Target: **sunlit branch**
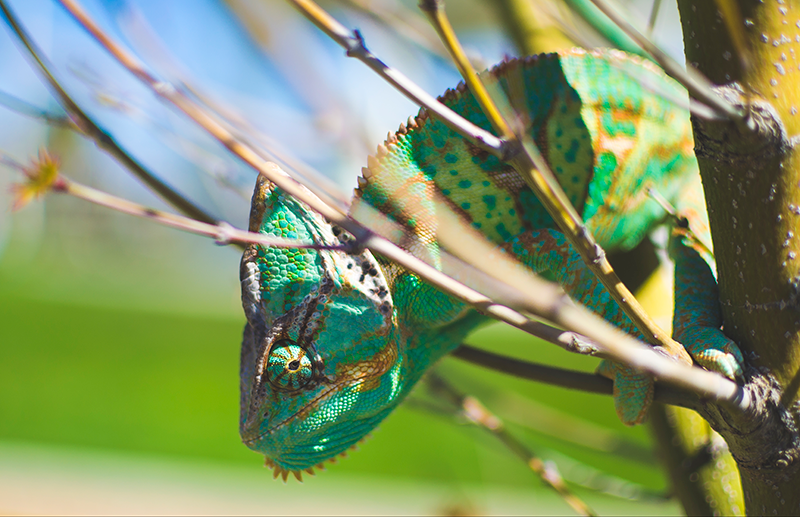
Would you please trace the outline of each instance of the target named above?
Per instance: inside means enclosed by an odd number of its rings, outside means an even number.
[[[502,140],[468,121],[448,108],[396,70],[392,69],[368,51],[359,32],[355,31],[352,35],[337,21],[311,0],[289,0],[298,10],[338,44],[346,50],[347,56],[359,59],[416,104],[424,107],[452,129],[460,134],[465,134],[480,147],[498,156],[503,156],[506,152],[505,146]]]

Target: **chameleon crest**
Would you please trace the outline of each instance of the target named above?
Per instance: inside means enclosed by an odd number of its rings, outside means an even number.
[[[434,362],[455,348],[485,317],[409,272],[366,251],[354,256],[339,250],[282,249],[252,245],[246,249],[241,265],[242,299],[247,319],[241,357],[241,436],[247,446],[265,455],[276,476],[308,470],[354,445],[390,413]],[[608,251],[631,249],[667,217],[663,207],[647,194],[652,189],[682,211],[696,209],[688,205],[700,188],[688,114],[649,90],[649,86],[678,98],[686,92],[655,66],[616,51],[577,50],[508,61],[487,72],[502,88],[572,202],[600,244]],[[466,141],[422,110],[369,158],[351,207],[351,215],[382,235],[395,235],[401,227],[400,246],[433,265],[439,265],[436,206],[443,202],[464,221],[535,272],[559,282],[571,296],[626,331],[638,332],[585,266],[515,169]],[[737,348],[721,332],[712,261],[673,238],[677,268],[675,325],[689,352],[701,365],[733,377],[743,362]],[[347,243],[349,236],[260,177],[253,196],[249,230],[331,247]],[[617,364],[601,370],[614,379],[616,408],[622,421],[631,424],[643,421],[653,395],[652,381]],[[472,122],[488,130],[489,123],[463,85],[442,95],[441,101]],[[700,290],[710,294],[702,299],[687,295]],[[693,212],[704,218],[703,204]]]

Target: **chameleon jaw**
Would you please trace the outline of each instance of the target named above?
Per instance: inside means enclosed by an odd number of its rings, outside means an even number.
[[[378,414],[347,426],[347,432],[343,441],[351,443],[342,447],[342,443],[333,442],[325,449],[314,447],[316,454],[307,455],[301,452],[305,449],[307,453],[312,446],[322,446],[327,440],[320,441],[315,439],[313,434],[306,435],[306,443],[295,441],[293,450],[287,450],[281,447],[274,449],[275,443],[282,443],[281,435],[263,443],[264,439],[287,429],[293,421],[307,416],[315,407],[344,389],[368,381],[368,376],[355,379],[343,379],[327,389],[290,416],[263,432],[259,432],[259,419],[251,417],[247,420],[242,429],[242,440],[250,449],[265,455],[265,464],[273,470],[274,477],[281,476],[286,480],[290,472],[297,478],[304,471],[310,474],[309,469],[315,465],[319,469],[324,469],[323,463],[336,460],[338,456],[346,457],[347,449],[356,449],[358,444],[366,438],[371,430],[386,416],[387,411],[383,411]],[[261,414],[260,407],[251,408],[251,415],[256,417]],[[297,432],[288,430],[296,438],[303,435],[303,431]],[[301,464],[296,468],[284,465],[288,462]],[[302,458],[298,462],[298,453]],[[288,458],[280,459],[287,454]]]
[[[293,420],[299,416],[307,412],[312,406],[316,405],[330,396],[334,393],[342,388],[343,384],[338,384],[325,391],[302,407],[297,411],[283,420],[264,431],[252,437],[246,437],[245,431],[243,430],[242,442],[250,448],[265,437],[279,430],[284,427]],[[258,428],[258,420],[249,418],[245,421],[244,429]],[[261,411],[251,411],[251,415],[259,415]]]
[[[312,476],[316,475],[314,468],[321,470],[326,470],[324,463],[336,464],[338,457],[347,458],[347,451],[344,451],[335,456],[319,463],[313,467],[309,467],[304,469],[287,469],[280,466],[272,459],[265,456],[265,466],[273,471],[273,479],[276,479],[280,476],[285,484],[290,474],[301,483],[303,482],[302,475],[304,472]],[[358,445],[366,440],[371,435],[367,435],[351,446],[347,449],[352,450],[358,450]]]

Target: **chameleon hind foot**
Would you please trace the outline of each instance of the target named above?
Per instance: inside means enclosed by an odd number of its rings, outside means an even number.
[[[685,341],[687,351],[699,365],[708,370],[717,372],[732,380],[738,379],[742,377],[744,358],[738,346],[716,329],[705,327],[700,328],[695,327],[684,330],[682,337]]]
[[[713,257],[704,257],[704,253],[678,235],[672,241],[670,250],[675,262],[675,303],[673,319],[673,337],[681,343],[697,363],[708,370],[717,372],[733,380],[741,377],[744,363],[744,357],[736,344],[723,334],[720,329],[722,325],[722,316],[719,300],[718,286],[709,262],[713,261]]]
[[[598,369],[597,373],[611,379],[613,383],[613,394],[616,413],[622,422],[627,425],[636,425],[646,421],[648,411],[654,396],[654,383],[651,378],[623,365],[609,361],[603,361]],[[708,370],[716,372],[732,380],[740,379],[742,375],[744,360],[739,348],[719,330],[707,327],[686,329],[683,335],[685,348],[697,364]]]

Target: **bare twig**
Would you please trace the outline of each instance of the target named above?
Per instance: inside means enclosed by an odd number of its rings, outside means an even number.
[[[348,57],[353,57],[361,61],[415,103],[426,108],[450,128],[462,135],[466,135],[480,147],[498,156],[506,155],[507,150],[503,141],[490,133],[471,123],[442,104],[399,72],[389,67],[370,52],[367,49],[359,32],[355,31],[352,35],[338,22],[311,0],[289,0],[300,12],[332,39],[346,50]]]
[[[660,9],[661,5],[661,0],[654,0],[651,9],[647,24],[647,31],[648,37],[652,37],[655,26]]]
[[[48,112],[5,92],[0,91],[0,104],[10,110],[25,116],[41,120],[50,126],[61,127],[74,130],[79,130],[69,117]]]
[[[84,134],[95,142],[97,146],[115,158],[117,162],[121,164],[173,206],[194,219],[212,224],[217,221],[201,208],[190,201],[145,168],[128,153],[103,129],[92,120],[73,100],[60,85],[50,71],[51,66],[8,7],[5,1],[0,1],[0,8],[7,24],[12,30],[48,87],[69,115],[72,121],[80,130]]]
[[[344,196],[331,179],[317,171],[312,167],[295,157],[278,142],[263,133],[224,102],[209,95],[194,81],[189,71],[172,55],[157,33],[149,25],[143,15],[130,6],[126,18],[128,26],[134,26],[138,30],[128,29],[129,36],[132,41],[137,42],[147,55],[157,56],[158,62],[163,64],[159,68],[165,70],[175,83],[177,89],[197,102],[238,140],[244,142],[264,159],[276,162],[292,173],[298,175],[304,184],[312,186],[312,191],[322,193],[326,202],[335,204],[341,212],[346,211],[349,205],[349,196]]]
[[[716,111],[718,116],[731,120],[741,120],[744,116],[744,112],[736,108],[713,92],[711,83],[701,74],[691,67],[684,68],[634,28],[614,6],[607,0],[590,0],[599,9],[653,58],[670,76],[674,78],[688,90],[691,96],[699,100],[704,104]]]
[[[612,394],[612,381],[597,374],[591,374],[524,361],[497,354],[463,344],[451,354],[465,361],[503,373],[525,379],[589,393]],[[696,409],[700,401],[697,397],[680,390],[676,390],[662,383],[656,383],[654,401],[684,407],[690,409]]]
[[[447,51],[418,13],[400,3],[371,2],[367,0],[338,0],[343,4],[362,14],[382,23],[384,27],[388,27],[398,36],[419,46],[440,57],[447,58]]]
[[[505,356],[485,351],[462,343],[451,355],[468,362],[518,377],[561,387],[594,393],[612,394],[612,381],[602,376],[513,359]]]
[[[501,419],[493,414],[476,398],[462,393],[440,376],[433,373],[428,376],[428,384],[438,395],[446,397],[454,406],[458,407],[465,418],[469,421],[490,433],[514,454],[528,465],[531,470],[548,486],[557,492],[562,499],[580,515],[597,515],[590,507],[570,491],[557,469],[552,465],[548,465],[523,443],[507,430]]]
[[[232,243],[243,244],[257,244],[281,248],[322,249],[344,251],[349,251],[349,247],[341,246],[330,246],[287,239],[241,230],[234,227],[224,222],[214,225],[198,221],[182,216],[146,207],[81,184],[60,175],[53,185],[53,191],[69,194],[92,203],[131,215],[149,219],[165,226],[208,237],[214,238],[217,243],[223,245]]]

